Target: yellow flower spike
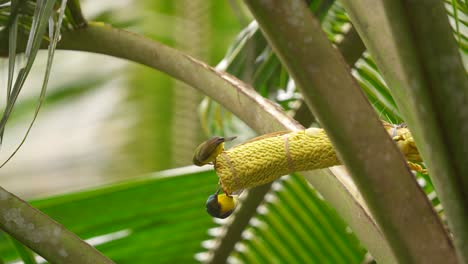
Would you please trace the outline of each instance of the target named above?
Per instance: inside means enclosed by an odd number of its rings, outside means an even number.
[[[411,133],[405,124],[395,125],[387,123],[384,123],[384,126],[389,134],[396,143],[400,150],[408,160],[415,162],[421,162],[422,160],[417,149],[416,145]]]
[[[192,160],[194,165],[201,166],[214,162],[216,158],[224,149],[224,142],[230,141],[235,139],[237,137],[231,137],[227,138],[215,136],[211,138],[199,145],[196,149]]]
[[[301,131],[274,135],[269,137],[262,136],[259,140],[253,140],[223,152],[216,158],[215,169],[220,179],[221,186],[226,193],[230,194],[240,190],[257,186],[273,181],[282,176],[292,172],[330,167],[340,164],[335,152],[328,137],[322,129],[311,128],[304,131]]]
[[[428,173],[427,169],[423,169],[419,164],[411,162],[407,161],[409,162],[407,162],[410,169],[414,171],[419,172],[423,174],[428,174]]]
[[[323,129],[311,128],[304,131],[289,132],[280,132],[264,135],[225,151],[221,151],[214,162],[216,172],[220,180],[221,186],[225,193],[230,194],[237,192],[244,189],[250,188],[271,182],[284,175],[297,171],[311,170],[325,168],[341,164],[328,137]],[[414,162],[420,162],[421,158],[415,144],[411,134],[405,125],[394,125],[383,123],[386,129],[408,160]]]
[[[223,219],[229,217],[234,211],[237,205],[237,197],[224,194],[219,194],[219,190],[214,194],[209,196],[206,203],[206,209],[209,214],[214,217]]]

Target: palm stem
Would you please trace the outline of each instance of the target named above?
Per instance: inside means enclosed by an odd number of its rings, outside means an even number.
[[[32,207],[24,201],[0,187],[0,227],[16,239],[33,250],[52,263],[99,263],[114,263],[91,246],[83,241],[73,233],[38,210]]]
[[[424,194],[408,169],[403,157],[381,126],[376,114],[352,77],[343,59],[327,39],[318,22],[310,13],[301,0],[277,0],[265,1],[245,0],[270,43],[301,89],[306,102],[327,132],[340,158],[347,167],[399,262],[403,263],[456,262],[455,255],[448,235]],[[421,223],[421,218],[426,220]]]
[[[468,191],[466,152],[468,144],[466,136],[466,126],[468,119],[466,108],[468,104],[468,83],[458,50],[443,5],[443,1],[422,1],[410,3],[410,1],[382,1],[364,0],[354,1],[344,0],[343,4],[386,81],[400,110],[412,132],[421,154],[426,163],[446,214],[449,226],[452,231],[457,252],[463,263],[468,263]]]

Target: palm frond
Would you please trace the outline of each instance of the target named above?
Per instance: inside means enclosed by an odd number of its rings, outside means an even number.
[[[159,263],[185,263],[194,262],[193,255],[202,249],[201,242],[208,237],[206,230],[213,227],[214,223],[204,209],[205,199],[217,189],[215,171],[190,166],[183,168],[144,175],[135,179],[93,189],[31,201],[32,205],[59,222],[102,252],[117,263],[150,263],[157,259]],[[19,257],[6,236],[0,236],[0,255],[8,262],[16,261]]]
[[[30,249],[23,245],[23,244],[12,237],[10,237],[11,241],[18,253],[22,260],[24,264],[37,264],[37,262],[34,256],[34,254]]]
[[[18,70],[16,78],[14,77],[15,72],[17,52],[21,51],[17,48],[18,28],[18,23],[20,14],[23,9],[27,10],[27,1],[11,1],[10,8],[10,18],[11,23],[7,23],[9,35],[9,62],[6,104],[0,124],[0,145],[2,142],[6,124],[12,113],[14,107],[29,73],[34,63],[37,54],[41,46],[48,28],[49,52],[41,90],[35,114],[21,142],[8,158],[0,165],[2,167],[15,155],[25,141],[31,129],[38,114],[46,93],[48,81],[52,65],[53,58],[56,46],[59,39],[61,27],[65,12],[67,0],[63,0],[55,19],[55,0],[37,1],[35,8],[30,27],[28,40],[24,51],[26,64]]]
[[[269,263],[273,262],[286,263],[361,263],[365,253],[365,249],[360,246],[358,241],[351,231],[336,213],[321,197],[315,190],[311,189],[303,178],[294,175],[286,177],[275,183],[270,191],[266,196],[263,204],[257,209],[257,213],[251,220],[251,224],[242,234],[243,239],[239,241],[231,255],[232,259],[237,259],[242,262]]]
[[[457,41],[460,49],[464,54],[468,53],[468,2],[465,0],[445,0],[445,6],[447,13],[449,17],[449,20],[454,31],[455,38]]]
[[[236,39],[231,45],[227,51],[225,56],[215,68],[225,71],[252,85],[261,95],[277,103],[286,111],[294,110],[299,106],[301,99],[291,78],[274,53],[259,29],[257,23],[253,21],[239,33]],[[208,134],[225,134],[223,129],[227,126],[242,126],[236,118],[231,116],[228,112],[221,109],[208,98],[202,105],[200,113],[203,126]],[[336,1],[333,0],[317,0],[313,1],[308,1],[310,9],[322,20],[326,17],[328,11]],[[226,131],[235,131],[234,128]],[[233,120],[230,122],[226,120]]]
[[[64,16],[67,0],[62,0],[57,20],[55,23],[53,16],[49,16],[49,38],[51,41],[49,45],[47,63],[45,71],[44,78],[36,109],[32,120],[24,135],[22,140],[17,147],[12,153],[0,166],[0,168],[2,167],[14,156],[24,143],[36,119],[45,97],[47,89],[47,86],[51,70],[54,55],[56,46],[58,42],[60,35],[60,30]],[[9,114],[5,117],[8,119],[24,82],[20,85],[18,89],[13,102],[8,101],[6,111],[9,111]],[[3,133],[5,128],[1,126],[0,122],[0,133],[4,134]],[[39,45],[42,41],[42,36],[37,40],[39,43],[34,45]],[[10,105],[10,108],[7,107]],[[25,75],[24,81],[26,77]],[[1,143],[1,136],[0,141]]]

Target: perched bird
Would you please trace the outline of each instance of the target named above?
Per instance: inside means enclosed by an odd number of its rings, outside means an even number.
[[[200,144],[196,149],[192,160],[194,164],[198,166],[202,166],[213,162],[216,158],[224,149],[224,142],[231,141],[237,137],[227,137],[229,138],[219,137],[215,136]]]
[[[206,203],[206,210],[212,217],[219,218],[223,219],[226,218],[232,214],[237,204],[237,199],[236,197],[224,194],[219,194],[219,190],[214,194],[210,195]]]

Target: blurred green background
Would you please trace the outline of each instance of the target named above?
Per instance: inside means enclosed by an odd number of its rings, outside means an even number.
[[[26,198],[30,198],[75,190],[122,178],[129,178],[149,172],[190,165],[194,148],[208,136],[201,128],[200,121],[196,113],[203,97],[198,91],[161,73],[143,66],[106,56],[85,53],[57,51],[51,75],[47,98],[27,142],[11,162],[0,171],[3,187]],[[81,1],[84,15],[90,20],[104,21],[118,27],[123,27],[182,50],[214,66],[222,59],[227,49],[243,26],[234,13],[228,1],[121,1]],[[5,159],[18,143],[32,116],[39,91],[37,85],[42,77],[46,56],[44,51],[38,59],[9,125],[1,157]],[[8,61],[4,60],[2,77],[6,81]]]
[[[203,96],[194,89],[152,69],[130,62],[102,55],[56,50],[45,103],[26,142],[17,154],[0,172],[0,185],[24,199],[34,200],[33,204],[99,249],[118,263],[180,263],[195,262],[194,254],[203,250],[202,241],[209,238],[207,230],[215,225],[204,209],[205,199],[217,189],[217,177],[213,171],[187,169],[179,171],[165,171],[160,175],[152,172],[191,165],[194,148],[209,135],[203,130],[197,112]],[[234,12],[231,4],[238,5],[236,1],[197,0],[159,1],[94,1],[80,1],[86,20],[103,21],[117,27],[136,32],[181,50],[214,66],[220,61],[244,24]],[[47,51],[41,51],[8,124],[0,157],[3,161],[18,145],[33,116],[46,63]],[[0,262],[17,263],[20,244],[11,242],[4,233],[0,233]],[[0,82],[6,83],[9,61],[2,58]]]

